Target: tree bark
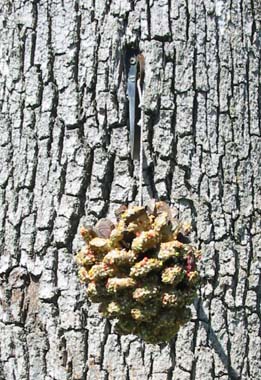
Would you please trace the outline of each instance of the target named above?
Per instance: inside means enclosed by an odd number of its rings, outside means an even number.
[[[260,274],[258,264],[260,241],[260,168],[260,98],[260,0],[151,0],[2,0],[0,8],[0,105],[1,109],[0,236],[1,243],[0,280],[0,380],[7,380],[207,380],[222,379],[258,380],[261,371],[260,310]],[[126,94],[125,54],[132,45],[145,55],[144,201],[152,197],[166,200],[176,208],[179,218],[192,222],[196,239],[202,251],[201,271],[203,282],[196,301],[192,307],[193,317],[170,344],[150,345],[133,336],[117,336],[111,324],[99,316],[97,307],[86,300],[84,287],[79,283],[73,254],[81,245],[78,232],[83,223],[93,224],[99,217],[110,216],[121,203],[134,203],[138,198],[137,163],[131,162],[128,144],[128,104]]]

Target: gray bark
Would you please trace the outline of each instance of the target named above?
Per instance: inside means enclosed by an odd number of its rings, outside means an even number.
[[[260,228],[260,168],[260,101],[257,96],[260,85],[260,0],[151,0],[0,0],[0,105],[1,109],[0,236],[1,241],[0,282],[0,380],[7,380],[138,380],[207,380],[222,379],[259,380],[261,371],[260,314]],[[73,254],[82,244],[76,233],[83,222],[90,224],[107,215],[111,216],[120,203],[137,201],[137,171],[131,162],[128,146],[125,51],[132,42],[143,51],[146,62],[145,92],[144,181],[145,200],[154,197],[166,200],[176,207],[180,218],[193,222],[194,237],[203,251],[201,269],[203,284],[193,308],[193,318],[170,344],[148,345],[134,336],[120,337],[114,333],[113,325],[99,316],[96,305],[89,304],[77,277]]]

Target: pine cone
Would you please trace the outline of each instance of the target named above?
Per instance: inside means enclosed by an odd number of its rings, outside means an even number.
[[[188,305],[193,302],[200,279],[196,264],[200,256],[200,252],[189,243],[187,236],[191,225],[179,223],[173,220],[171,210],[165,202],[155,202],[150,208],[140,207],[122,207],[117,214],[117,221],[115,225],[107,219],[102,219],[95,227],[82,228],[81,232],[86,245],[76,256],[76,261],[80,268],[79,273],[80,280],[87,285],[87,296],[91,301],[100,303],[99,310],[105,318],[117,318],[116,330],[121,334],[135,334],[150,343],[158,343],[170,340],[178,331],[180,327],[190,319],[191,315]]]

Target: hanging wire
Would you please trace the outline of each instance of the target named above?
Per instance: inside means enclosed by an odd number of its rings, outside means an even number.
[[[141,78],[139,78],[137,82],[137,85],[139,97],[139,107],[141,110],[140,120],[139,120],[138,124],[140,128],[140,150],[139,175],[139,206],[143,206],[143,130],[144,118],[143,111],[144,113],[143,106],[143,99],[141,87]]]

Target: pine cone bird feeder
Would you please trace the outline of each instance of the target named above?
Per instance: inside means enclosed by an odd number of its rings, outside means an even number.
[[[181,326],[191,319],[191,314],[189,306],[195,297],[200,278],[196,266],[197,261],[200,255],[196,248],[190,244],[185,236],[189,233],[189,228],[186,224],[175,226],[165,203],[162,209],[163,202],[157,202],[154,208],[133,206],[123,210],[117,217],[117,222],[115,226],[110,222],[106,232],[99,233],[98,228],[81,228],[81,234],[87,245],[75,257],[80,268],[79,273],[80,280],[87,285],[87,296],[92,302],[100,303],[100,311],[104,317],[111,319],[117,319],[116,329],[119,334],[135,334],[150,343],[157,343],[169,341],[178,331]]]

